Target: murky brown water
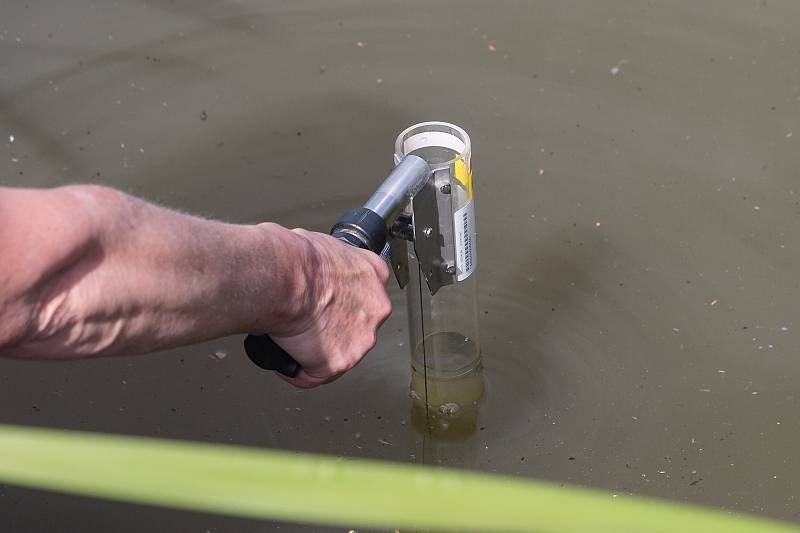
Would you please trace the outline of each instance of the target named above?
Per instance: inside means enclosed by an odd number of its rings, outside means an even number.
[[[449,120],[472,134],[477,187],[483,355],[487,388],[475,434],[462,442],[425,442],[425,461],[664,497],[800,521],[795,483],[800,475],[798,394],[798,261],[800,257],[800,31],[800,4],[791,1],[551,2],[225,2],[180,0],[102,3],[6,1],[0,8],[0,184],[39,186],[73,182],[102,182],[181,209],[234,221],[272,221],[324,230],[345,210],[361,203],[391,167],[395,134],[421,120]],[[393,287],[396,311],[384,328],[379,346],[356,370],[327,388],[301,393],[255,368],[241,353],[241,338],[232,338],[146,357],[53,364],[0,361],[0,421],[212,441],[417,462],[423,461],[422,440],[412,427],[404,297]],[[278,525],[132,506],[1,487],[0,506],[5,528],[15,531],[263,531]],[[218,362],[208,356],[220,349],[229,355]]]

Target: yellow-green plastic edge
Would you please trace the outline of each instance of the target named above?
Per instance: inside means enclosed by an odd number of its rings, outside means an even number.
[[[800,531],[797,526],[752,516],[702,508],[696,506],[630,496],[533,480],[441,468],[233,446],[4,425],[0,425],[0,482],[28,487],[127,502],[241,517],[351,527],[507,532],[532,531],[565,533],[576,532],[752,532],[771,533]]]

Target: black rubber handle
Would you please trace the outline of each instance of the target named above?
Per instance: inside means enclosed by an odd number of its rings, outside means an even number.
[[[274,370],[288,377],[296,377],[300,367],[298,363],[270,337],[265,334],[250,334],[245,338],[244,345],[246,353],[253,363],[259,367],[266,370]]]
[[[334,226],[331,232],[332,236],[351,246],[366,249],[379,254],[385,245],[387,237],[387,231],[384,221],[380,216],[366,208],[360,208],[349,211]],[[284,350],[266,334],[249,334],[244,341],[245,351],[252,362],[262,369],[276,371],[288,377],[295,377],[301,366]]]

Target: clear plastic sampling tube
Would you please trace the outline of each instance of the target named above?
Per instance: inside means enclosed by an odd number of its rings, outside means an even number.
[[[433,177],[437,192],[439,231],[443,243],[453,254],[452,282],[444,285],[431,294],[413,247],[409,245],[409,268],[410,280],[406,290],[408,308],[412,374],[411,397],[422,403],[439,420],[435,429],[452,431],[454,423],[473,427],[477,416],[477,405],[483,394],[481,355],[478,327],[477,284],[477,257],[470,138],[462,128],[445,122],[426,122],[409,127],[398,136],[395,147],[395,164],[411,153],[425,159],[433,171]],[[466,416],[471,409],[476,416]],[[461,431],[469,431],[470,427],[462,427]]]

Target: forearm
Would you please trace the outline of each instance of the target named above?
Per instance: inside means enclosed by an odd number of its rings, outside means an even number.
[[[108,189],[92,187],[73,187],[50,192],[54,210],[74,213],[64,222],[71,227],[52,232],[40,224],[28,229],[27,253],[61,246],[57,253],[48,255],[38,272],[0,287],[0,296],[8,304],[0,307],[0,321],[11,324],[10,312],[18,317],[26,317],[24,326],[0,337],[0,354],[19,357],[63,358],[151,351],[270,326],[277,330],[309,296],[295,265],[302,264],[303,246],[295,234],[276,225],[242,226],[205,220],[164,209]]]

